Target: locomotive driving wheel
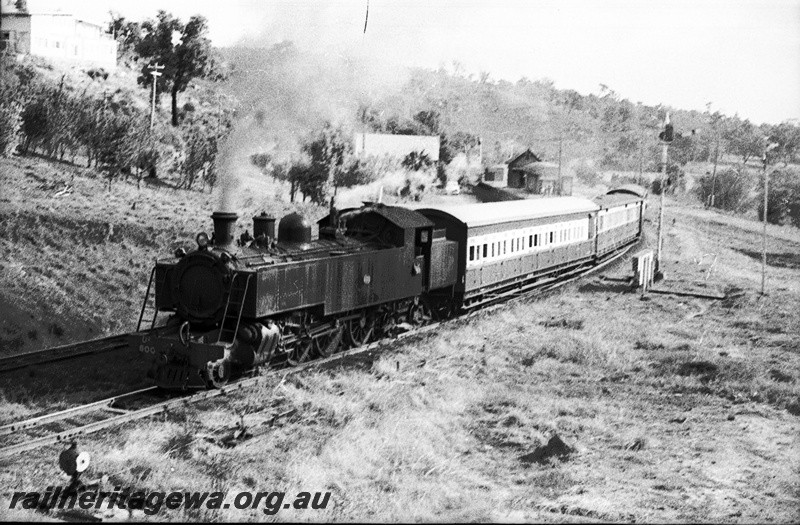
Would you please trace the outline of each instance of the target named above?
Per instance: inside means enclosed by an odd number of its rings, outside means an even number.
[[[416,299],[409,307],[407,314],[408,323],[414,326],[421,326],[429,322],[432,318],[430,310],[424,302]]]
[[[312,355],[314,343],[311,338],[299,340],[287,354],[287,359],[286,361],[289,366],[297,366],[310,360]]]
[[[375,327],[374,319],[362,312],[361,316],[348,321],[345,332],[346,332],[348,343],[353,347],[357,347],[367,343],[373,335]]]
[[[388,310],[382,314],[381,319],[381,331],[384,337],[395,337],[398,327],[397,326],[397,320],[395,316],[395,312],[392,310]]]
[[[335,329],[314,339],[314,350],[317,355],[324,358],[328,357],[337,351],[342,341],[343,335],[343,327],[338,325]]]

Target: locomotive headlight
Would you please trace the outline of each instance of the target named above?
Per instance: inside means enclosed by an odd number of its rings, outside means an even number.
[[[204,232],[202,232],[197,235],[196,240],[199,248],[202,249],[206,249],[209,243],[209,239],[208,235]]]

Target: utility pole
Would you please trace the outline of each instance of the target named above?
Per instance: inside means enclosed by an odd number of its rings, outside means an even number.
[[[639,155],[638,164],[639,172],[638,183],[641,187],[643,178],[643,132],[641,118],[641,109],[642,105],[641,102],[637,102],[637,109],[636,116],[637,120],[638,136],[638,151]]]
[[[716,132],[716,139],[713,170],[712,175],[712,185],[710,199],[710,207],[714,208],[715,204],[716,178],[717,167],[719,155],[720,142],[719,132]]]
[[[154,128],[154,121],[156,98],[156,89],[158,76],[163,74],[159,71],[165,67],[165,66],[157,64],[149,65],[150,73],[153,77],[152,103],[151,108],[150,129]]]
[[[764,148],[762,160],[764,183],[763,220],[762,251],[762,270],[761,295],[765,296],[766,264],[766,250],[767,228],[768,204],[768,168],[767,153],[778,145],[774,143],[767,143]]]
[[[660,187],[660,205],[658,227],[657,252],[656,259],[656,273],[660,273],[663,277],[662,260],[662,241],[663,219],[665,203],[666,182],[667,178],[668,147],[673,139],[673,127],[670,123],[669,114],[667,111],[664,124],[664,130],[658,135],[662,142],[662,163]]]

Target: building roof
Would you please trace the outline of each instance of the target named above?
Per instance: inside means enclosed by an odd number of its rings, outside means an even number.
[[[554,197],[550,198],[531,199],[497,202],[421,208],[416,208],[418,212],[432,211],[445,213],[470,227],[475,227],[555,216],[597,211],[599,207],[593,202],[587,199],[576,197]]]
[[[513,157],[506,162],[507,165],[511,165],[516,163],[520,161],[528,160],[528,162],[537,162],[541,161],[541,158],[530,150],[531,149],[527,149],[519,154]]]
[[[558,164],[547,162],[532,162],[516,168],[530,174],[539,175],[541,179],[556,179],[560,176],[558,172],[559,168]]]

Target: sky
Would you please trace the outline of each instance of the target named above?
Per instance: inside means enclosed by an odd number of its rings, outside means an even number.
[[[558,88],[576,90],[582,94],[599,93],[602,83],[626,99],[650,105],[663,104],[683,109],[710,110],[749,119],[756,124],[800,119],[800,0],[330,0],[326,1],[218,0],[27,0],[31,11],[59,9],[99,23],[108,21],[111,10],[137,22],[154,16],[162,8],[185,20],[197,13],[208,19],[212,44],[221,47],[236,45],[265,46],[292,39],[299,47],[325,54],[369,56],[391,64],[452,69],[455,61],[468,73],[489,72],[490,80],[551,79]]]

